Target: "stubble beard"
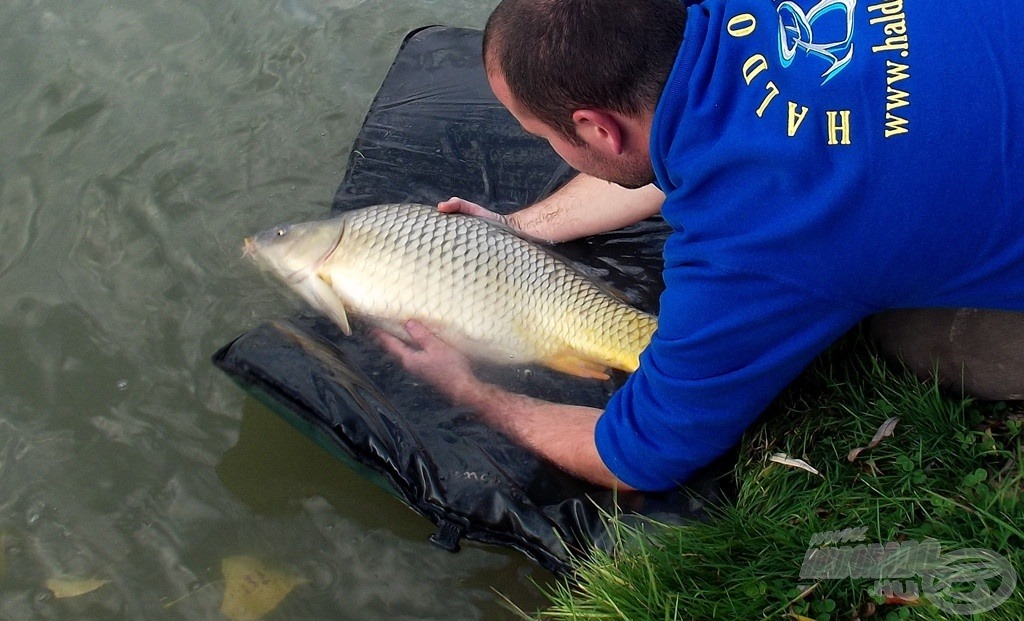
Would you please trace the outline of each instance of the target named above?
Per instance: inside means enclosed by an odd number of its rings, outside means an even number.
[[[655,177],[650,160],[645,157],[635,159],[624,156],[609,158],[598,156],[592,151],[588,151],[587,162],[588,174],[605,180],[627,189],[638,189],[654,182]]]

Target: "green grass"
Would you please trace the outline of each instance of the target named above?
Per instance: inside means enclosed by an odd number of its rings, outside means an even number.
[[[904,550],[915,542],[937,541],[943,554],[968,548],[988,549],[1005,558],[1013,568],[1024,571],[1024,505],[1021,501],[1024,466],[1021,457],[1021,409],[1004,403],[980,403],[950,397],[895,368],[883,364],[863,341],[855,339],[835,349],[809,372],[745,438],[735,472],[739,493],[734,502],[717,508],[710,523],[679,526],[648,525],[640,531],[617,525],[618,552],[612,555],[599,552],[579,561],[575,576],[546,590],[551,606],[533,616],[540,620],[612,619],[638,621],[684,619],[937,619],[964,618],[937,606],[925,596],[912,603],[885,603],[873,578],[822,577],[821,567],[810,579],[800,579],[801,565],[816,533],[865,527],[862,544],[900,543]],[[969,618],[1024,620],[1024,584],[999,606]],[[853,448],[867,445],[883,421],[899,416],[895,433],[851,463],[846,457]],[[820,471],[821,476],[767,461],[774,452],[804,459]],[[831,542],[823,548],[850,548],[858,543]],[[960,591],[971,592],[974,582],[958,582]],[[998,588],[1002,578],[989,578],[990,589]]]

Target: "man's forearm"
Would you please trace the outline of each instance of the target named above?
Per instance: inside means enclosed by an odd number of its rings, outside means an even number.
[[[487,423],[497,428],[517,442],[576,476],[602,486],[626,490],[630,488],[617,480],[604,464],[597,451],[595,437],[596,424],[602,410],[587,407],[557,404],[513,393],[479,380],[473,372],[469,362],[462,354],[440,339],[417,321],[408,321],[405,327],[412,345],[382,330],[375,331],[377,339],[413,374],[426,381],[453,403],[471,408]]]
[[[580,174],[556,192],[547,198],[510,215],[509,222],[512,227],[530,236],[554,242],[561,242],[618,229],[643,220],[658,213],[665,196],[656,186],[649,185],[639,189],[629,189],[588,175]]]
[[[475,380],[459,386],[452,386],[445,391],[453,402],[473,409],[484,421],[500,430],[511,439],[554,463],[573,475],[601,486],[623,490],[632,489],[615,477],[600,458],[595,445],[595,427],[602,410],[588,407],[553,403],[506,391],[496,386]]]

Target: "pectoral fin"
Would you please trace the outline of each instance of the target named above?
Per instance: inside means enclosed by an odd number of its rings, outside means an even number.
[[[599,363],[579,357],[571,353],[561,353],[541,360],[541,363],[546,366],[555,370],[575,376],[579,377],[603,380],[608,380],[609,376],[606,372],[606,366]]]
[[[305,281],[308,292],[311,297],[310,301],[335,322],[346,336],[351,336],[352,332],[343,303],[330,285],[320,274],[316,274]]]

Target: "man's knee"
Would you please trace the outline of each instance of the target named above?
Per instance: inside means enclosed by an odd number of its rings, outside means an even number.
[[[1024,400],[1024,312],[975,309],[895,309],[874,315],[870,323],[870,332],[885,355],[901,359],[914,373],[923,378],[937,377],[942,386],[982,399],[1005,400]]]

